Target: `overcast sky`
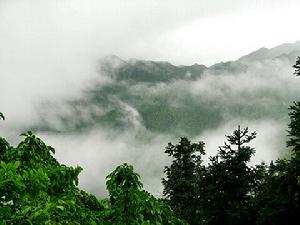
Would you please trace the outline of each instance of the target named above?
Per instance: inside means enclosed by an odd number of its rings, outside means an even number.
[[[296,0],[180,0],[154,0],[150,1],[132,0],[36,0],[0,0],[0,42],[1,46],[0,59],[1,63],[21,65],[31,63],[46,63],[63,64],[73,62],[74,58],[89,60],[105,54],[115,54],[125,58],[139,58],[170,61],[176,64],[192,64],[196,62],[209,65],[220,61],[232,60],[263,46],[270,47],[287,42],[293,42],[300,39],[300,31],[295,25],[300,18],[300,1]]]
[[[100,57],[110,54],[114,54],[126,59],[132,58],[167,61],[176,64],[192,64],[196,63],[208,65],[222,61],[234,60],[263,46],[271,47],[284,43],[300,40],[300,30],[296,28],[300,17],[300,0],[294,0],[162,0],[30,0],[0,0],[0,99],[2,111],[13,117],[20,114],[16,109],[16,102],[26,116],[32,113],[28,102],[39,101],[40,97],[56,98],[78,92],[82,87],[83,81],[99,76],[96,72],[96,64]]]

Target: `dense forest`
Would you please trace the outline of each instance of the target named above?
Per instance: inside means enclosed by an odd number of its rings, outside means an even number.
[[[208,164],[202,161],[205,154],[205,142],[192,143],[188,138],[184,137],[176,144],[169,143],[164,151],[172,160],[171,164],[165,167],[165,176],[162,180],[164,191],[162,198],[158,199],[143,189],[139,176],[134,170],[132,166],[125,163],[119,166],[106,177],[107,190],[110,196],[106,199],[101,199],[78,188],[78,176],[83,168],[77,167],[69,167],[58,162],[54,157],[55,149],[47,145],[30,131],[21,134],[25,138],[15,147],[11,146],[4,138],[0,137],[0,224],[117,224],[121,225],[148,224],[166,224],[249,225],[253,224],[261,225],[298,224],[298,217],[300,213],[300,102],[295,102],[290,108],[290,120],[288,132],[287,151],[291,152],[290,158],[281,158],[268,164],[264,163],[250,167],[249,163],[256,150],[251,145],[251,141],[256,138],[257,134],[239,126],[232,134],[226,136],[226,142],[219,149],[215,156],[210,156]],[[296,75],[300,76],[300,57],[294,66]],[[0,113],[0,119],[5,120],[4,114]]]

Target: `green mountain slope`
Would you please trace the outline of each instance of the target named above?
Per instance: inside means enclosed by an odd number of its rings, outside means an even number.
[[[291,66],[295,61],[296,55],[300,55],[300,45],[296,43],[283,45],[271,49],[263,48],[239,59],[236,61],[222,62],[209,67],[196,64],[189,66],[176,66],[166,62],[159,62],[139,60],[132,60],[126,61],[116,56],[110,56],[101,60],[98,68],[99,76],[104,76],[109,80],[104,83],[95,83],[79,97],[75,99],[70,99],[62,105],[54,102],[45,104],[40,114],[43,127],[37,124],[36,129],[43,131],[64,132],[80,132],[97,127],[112,129],[118,132],[122,132],[129,129],[142,128],[155,133],[163,133],[194,136],[208,129],[212,129],[227,121],[242,118],[246,120],[273,119],[282,121],[286,119],[288,105],[300,93],[290,74]]]

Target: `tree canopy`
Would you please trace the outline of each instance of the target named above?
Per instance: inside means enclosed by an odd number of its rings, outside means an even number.
[[[145,225],[154,224],[158,224],[181,225],[186,223],[177,218],[169,206],[160,200],[156,199],[149,193],[142,189],[142,185],[138,174],[134,172],[133,167],[125,163],[107,176],[107,189],[109,193],[109,199],[100,200],[95,196],[88,193],[78,188],[78,176],[82,169],[81,167],[70,167],[60,163],[54,158],[55,151],[52,147],[47,145],[30,131],[23,134],[24,140],[19,143],[16,147],[11,146],[4,138],[0,137],[0,224],[14,224],[18,225],[37,224],[101,224],[105,225],[111,224],[128,225],[141,224]]]
[[[186,138],[182,138],[177,145],[169,144],[165,152],[173,159],[170,166],[165,169],[166,177],[163,181],[165,198],[177,215],[191,224],[210,225],[250,225],[254,224],[261,225],[275,225],[284,224],[295,225],[299,223],[298,218],[300,214],[300,102],[295,102],[290,108],[290,121],[288,128],[287,152],[291,151],[291,157],[272,161],[268,166],[265,162],[251,167],[249,163],[256,150],[248,144],[257,136],[256,132],[249,133],[248,128],[235,130],[232,135],[226,135],[227,142],[220,146],[217,155],[209,157],[209,163],[204,165],[200,157],[205,155],[203,142],[200,144],[192,143]],[[300,75],[300,57],[294,65],[296,76]],[[200,155],[196,156],[197,150]]]

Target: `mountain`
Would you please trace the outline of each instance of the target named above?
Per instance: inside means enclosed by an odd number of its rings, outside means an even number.
[[[225,139],[224,135],[229,134],[240,125],[258,133],[257,139],[253,143],[256,150],[256,154],[252,161],[259,164],[262,160],[269,161],[287,154],[285,140],[288,119],[288,109],[292,102],[300,99],[300,78],[293,75],[293,65],[299,52],[299,42],[292,44],[286,44],[270,49],[263,48],[233,61],[218,63],[209,67],[198,64],[187,66],[179,66],[166,62],[147,61],[134,59],[125,60],[113,55],[101,59],[97,68],[98,77],[90,81],[88,87],[77,94],[77,97],[40,102],[36,107],[39,117],[31,127],[23,128],[33,130],[44,139],[57,148],[56,152],[59,160],[70,165],[82,165],[84,170],[80,179],[82,188],[94,193],[104,193],[105,184],[100,181],[112,169],[123,162],[127,162],[135,166],[143,178],[146,188],[153,193],[161,193],[161,179],[165,165],[169,163],[164,154],[164,148],[168,142],[176,143],[179,137],[187,136],[196,141],[202,140],[206,143],[205,150],[208,155],[214,155],[219,145],[222,145]]]
[[[168,62],[148,61],[143,60],[131,59],[129,61],[125,61],[116,56],[108,56],[101,60],[100,65],[100,72],[104,73],[114,79],[119,81],[126,80],[124,81],[141,82],[147,82],[151,83],[160,82],[169,82],[178,79],[183,79],[188,80],[200,78],[201,74],[208,68],[206,66],[202,65],[195,64],[190,66],[175,66]]]
[[[287,59],[294,64],[296,57],[300,55],[300,40],[294,43],[284,44],[269,49],[264,47],[240,58],[236,61],[221,62],[208,67],[201,64],[196,64],[189,66],[175,66],[168,62],[152,61],[133,59],[126,61],[114,55],[107,56],[100,61],[99,71],[108,75],[112,78],[120,81],[122,80],[134,82],[146,82],[150,83],[163,82],[169,82],[180,79],[185,80],[195,80],[200,78],[205,73],[221,74],[224,73],[240,73],[246,71],[249,63],[267,60],[273,60],[279,57]]]
[[[288,43],[277,46],[269,49],[264,47],[257,50],[247,55],[240,58],[239,61],[245,62],[250,61],[258,61],[272,59],[279,57],[286,57],[294,61],[296,57],[300,55],[300,41],[298,41],[294,43]]]
[[[40,123],[35,126],[36,130],[51,132],[81,132],[98,127],[113,130],[121,133],[129,129],[142,129],[154,133],[166,133],[178,136],[183,135],[196,136],[207,130],[215,128],[229,121],[241,119],[241,121],[254,121],[264,119],[273,119],[281,121],[286,119],[288,105],[300,92],[296,86],[297,82],[293,80],[292,69],[296,56],[300,55],[300,41],[292,44],[284,44],[270,49],[262,48],[235,61],[223,62],[208,67],[198,64],[187,66],[177,66],[167,62],[149,61],[133,59],[125,60],[113,55],[104,58],[100,61],[98,69],[99,76],[105,76],[110,80],[105,83],[95,83],[80,96],[76,99],[70,99],[63,104],[59,104],[54,102],[45,104],[40,113]]]

